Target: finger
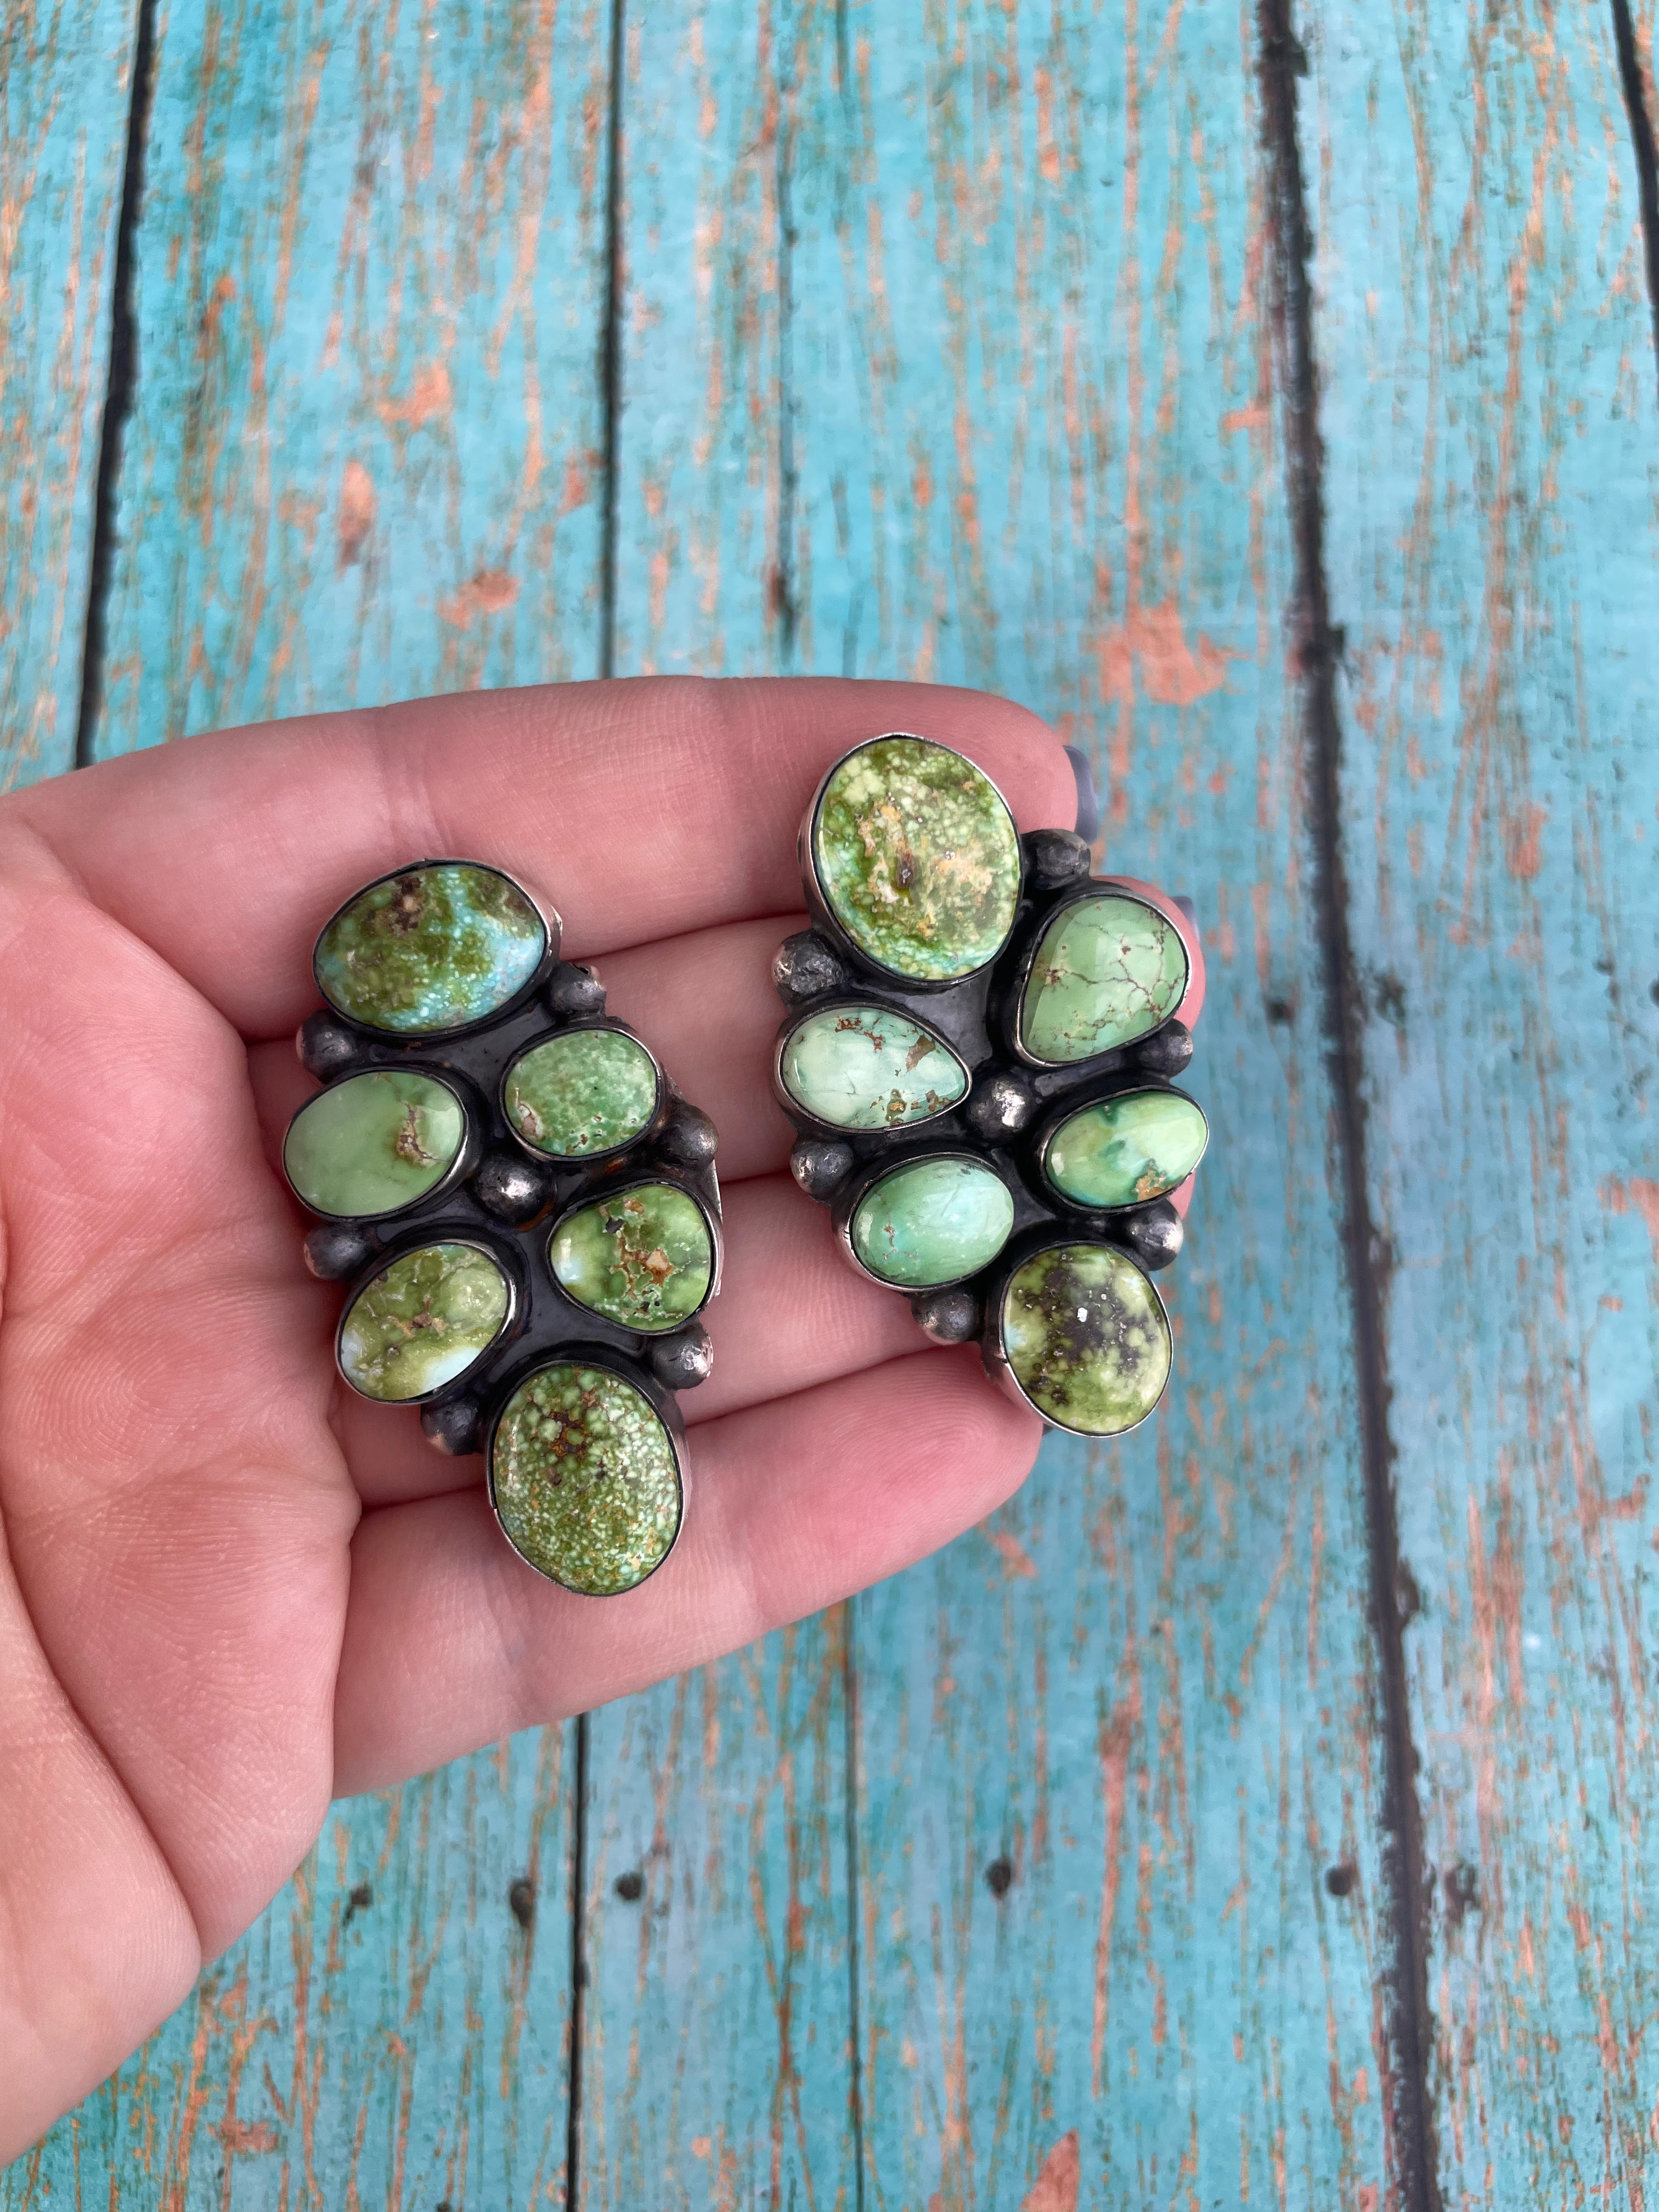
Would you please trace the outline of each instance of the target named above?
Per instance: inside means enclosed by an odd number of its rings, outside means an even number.
[[[712,1377],[679,1401],[685,1419],[700,1429],[718,1417],[770,1399],[786,1396],[924,1348],[907,1301],[856,1273],[836,1247],[828,1215],[781,1176],[738,1185],[726,1197],[725,1287],[704,1316],[715,1354]],[[342,1389],[335,1427],[364,1504],[377,1506],[475,1485],[482,1479],[478,1460],[444,1458],[425,1440],[414,1410],[373,1405]]]
[[[383,1786],[534,1723],[584,1710],[719,1655],[909,1565],[995,1508],[1030,1471],[1042,1432],[1034,1416],[1000,1397],[966,1350],[921,1355],[709,1423],[699,1431],[684,1535],[665,1566],[637,1591],[611,1600],[581,1599],[550,1586],[519,1559],[499,1534],[480,1488],[384,1510],[366,1516],[354,1540],[353,1581],[336,1706],[336,1783],[342,1796]]]
[[[423,856],[473,857],[504,867],[564,916],[566,956],[577,959],[726,921],[791,910],[800,898],[794,836],[817,781],[840,752],[881,731],[907,727],[943,739],[980,763],[1004,791],[1022,829],[1073,822],[1077,797],[1070,763],[1053,732],[1025,709],[969,691],[823,678],[726,682],[649,678],[465,695],[216,734],[125,757],[13,795],[0,805],[0,822],[35,832],[56,852],[94,901],[161,954],[251,1038],[280,1036],[313,1009],[310,950],[333,908],[375,876]]]

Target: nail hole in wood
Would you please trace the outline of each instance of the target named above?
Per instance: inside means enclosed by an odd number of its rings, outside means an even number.
[[[643,1875],[637,1870],[629,1870],[618,1877],[614,1886],[617,1896],[626,1903],[635,1903],[641,1898],[644,1887]]]
[[[1006,1856],[999,1856],[988,1866],[985,1874],[985,1880],[993,1894],[999,1899],[1006,1895],[1013,1881],[1013,1869]]]
[[[368,1909],[373,1904],[373,1893],[371,1885],[365,1881],[356,1885],[349,1893],[345,1911],[343,1917],[343,1925],[349,1924],[356,1913]]]
[[[1352,1864],[1345,1861],[1333,1865],[1327,1869],[1324,1878],[1327,1892],[1334,1897],[1345,1898],[1352,1891],[1355,1879],[1355,1869]]]
[[[530,1881],[522,1876],[511,1882],[507,1894],[507,1901],[512,1913],[520,1927],[527,1931],[532,1927],[535,1917],[535,1895]]]

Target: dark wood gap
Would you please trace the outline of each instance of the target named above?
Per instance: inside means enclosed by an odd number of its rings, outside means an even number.
[[[1359,1413],[1373,1626],[1378,1656],[1385,1747],[1382,1919],[1385,1936],[1383,2106],[1389,2203],[1405,2212],[1442,2212],[1428,2068],[1434,2041],[1426,1973],[1432,1933],[1403,1646],[1406,1611],[1397,1522],[1385,1310],[1390,1257],[1370,1208],[1363,1041],[1364,1002],[1349,927],[1350,898],[1341,830],[1342,732],[1335,684],[1344,639],[1331,620],[1324,544],[1323,468],[1310,268],[1313,247],[1299,145],[1297,81],[1309,66],[1292,21],[1291,0],[1258,0],[1259,67],[1268,178],[1274,343],[1285,428],[1286,478],[1296,572],[1291,617],[1292,669],[1300,691],[1321,964],[1322,1018],[1334,1105]]]
[[[859,1853],[859,1707],[855,1644],[856,1619],[861,1600],[855,1596],[843,1602],[844,1807],[844,1846],[847,1862],[849,2087],[849,2132],[852,2139],[854,2183],[853,2212],[866,2212],[866,2154],[860,2021],[861,1928]]]
[[[611,0],[606,143],[605,233],[606,292],[599,360],[602,413],[602,510],[599,674],[607,679],[616,674],[616,629],[618,536],[618,463],[623,395],[623,313],[627,279],[622,211],[623,182],[623,94],[625,64],[625,0]]]
[[[777,538],[770,587],[770,616],[777,629],[779,673],[793,672],[799,615],[794,533],[799,489],[799,468],[795,451],[793,337],[793,254],[798,238],[793,211],[793,166],[795,155],[795,103],[782,79],[781,65],[777,89],[778,118],[774,177],[778,222],[778,497]],[[799,67],[794,35],[779,48],[779,63],[794,72]],[[791,11],[786,0],[781,13],[787,20]]]
[[[605,232],[605,296],[598,362],[602,415],[599,677],[611,678],[616,672],[620,438],[623,403],[623,319],[627,277],[623,221],[623,97],[625,63],[625,0],[611,0],[609,35]],[[574,1780],[570,1899],[570,1982],[564,2212],[578,2212],[586,2194],[581,2163],[583,2112],[583,2050],[586,2023],[586,1917],[589,1848],[591,1737],[589,1717],[581,1713],[574,1721]]]
[[[586,2023],[586,1925],[590,1733],[588,1715],[581,1714],[573,1723],[574,1763],[574,1808],[570,1887],[570,1985],[566,2132],[566,2181],[563,2212],[577,2212],[584,2195],[580,2163],[582,2111],[581,2103],[583,2042]]]
[[[73,764],[89,764],[105,689],[107,608],[117,540],[115,503],[126,426],[135,404],[139,368],[133,301],[133,248],[143,194],[148,133],[151,111],[158,0],[138,0],[121,198],[117,223],[106,377],[94,507],[94,526]]]
[[[1656,348],[1656,379],[1659,380],[1659,153],[1656,149],[1655,118],[1650,108],[1648,91],[1643,76],[1629,0],[1611,0],[1616,47],[1637,173],[1639,204],[1645,251],[1644,258]]]

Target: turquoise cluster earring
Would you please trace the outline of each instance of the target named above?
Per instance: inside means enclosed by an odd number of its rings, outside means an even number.
[[[416,862],[371,883],[328,920],[316,942],[313,972],[326,1006],[301,1027],[299,1058],[325,1085],[292,1118],[283,1162],[293,1193],[319,1218],[304,1247],[313,1273],[349,1285],[335,1343],[340,1376],[368,1401],[419,1407],[424,1433],[442,1451],[484,1454],[489,1499],[504,1534],[523,1559],[553,1582],[586,1595],[616,1595],[641,1583],[667,1557],[684,1521],[688,1465],[676,1394],[707,1377],[712,1354],[699,1316],[719,1288],[721,1249],[714,1123],[684,1100],[645,1042],[607,1013],[594,970],[560,960],[560,919],[502,871],[473,861]]]
[[[988,1371],[1050,1425],[1091,1438],[1127,1432],[1152,1412],[1167,1384],[1173,1357],[1170,1322],[1151,1274],[1179,1254],[1183,1224],[1170,1195],[1196,1167],[1208,1138],[1202,1109],[1171,1080],[1190,1060],[1193,1040],[1182,1021],[1197,943],[1188,919],[1123,882],[1091,877],[1089,846],[1077,834],[1046,830],[1020,836],[1003,794],[965,757],[921,736],[891,732],[858,746],[831,767],[809,805],[800,833],[800,868],[813,925],[779,949],[773,979],[788,1011],[774,1051],[774,1091],[799,1132],[791,1166],[803,1189],[829,1205],[847,1259],[871,1279],[908,1294],[921,1326],[940,1342],[979,1341]]]

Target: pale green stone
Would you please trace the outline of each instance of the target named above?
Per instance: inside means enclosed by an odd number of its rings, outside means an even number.
[[[283,1147],[283,1166],[290,1183],[303,1203],[322,1215],[367,1218],[388,1214],[412,1204],[434,1188],[452,1165],[465,1138],[466,1117],[459,1097],[440,1080],[415,1072],[387,1069],[350,1076],[322,1091],[299,1110],[289,1125]]]
[[[1044,1165],[1048,1178],[1057,1190],[1079,1205],[1109,1210],[1145,1203],[1174,1190],[1198,1164],[1208,1139],[1204,1113],[1193,1101],[1175,1091],[1147,1088],[1082,1109],[1061,1124],[1048,1143]]]
[[[503,1107],[510,1125],[526,1142],[544,1153],[565,1158],[605,1153],[628,1144],[647,1127],[657,1109],[658,1073],[653,1057],[637,1040],[616,1030],[595,1029],[568,1031],[535,1045],[510,1066],[502,1085]]]
[[[448,1242],[422,1247],[397,1259],[365,1285],[347,1310],[339,1332],[338,1360],[342,1373],[356,1389],[378,1401],[401,1401],[424,1397],[456,1380],[493,1344],[507,1319],[511,1300],[507,1279],[495,1260],[476,1246]]]
[[[1060,1065],[1085,1060],[1148,1036],[1176,1012],[1186,991],[1189,969],[1187,953],[1176,926],[1152,906],[1123,893],[1108,893],[1079,900],[1060,909],[1048,927],[1025,985],[1020,1012],[1021,1042],[1028,1054],[1042,1063]]]
[[[950,1047],[921,1024],[887,1010],[868,1006],[842,1006],[807,1016],[786,1038],[780,1060],[782,1084],[792,1099],[807,1113],[836,1127],[863,1130],[905,1127],[945,1113],[959,1102],[969,1089],[969,1072]]]
[[[519,886],[496,870],[473,864],[439,863],[413,867],[368,887],[330,921],[318,940],[314,958],[315,977],[325,996],[338,1012],[371,1028],[404,1035],[434,1035],[481,1021],[507,1005],[533,976],[546,951],[547,933],[539,914]]]
[[[850,1226],[853,1251],[862,1264],[883,1281],[908,1289],[928,1288],[959,1280],[988,1264],[1001,1249],[1012,1230],[1015,1212],[1011,1192],[994,1170],[975,1161],[953,1156],[917,1159],[890,1170],[870,1188],[854,1207]]]
[[[926,981],[946,980],[974,973],[997,956],[1012,930],[1020,889],[1021,860],[1016,827],[1006,803],[987,776],[958,753],[914,737],[897,735],[874,739],[848,756],[831,775],[815,811],[811,839],[813,870],[829,908],[858,948],[877,964],[897,975]]]
[[[682,1487],[673,1444],[659,1416],[638,1387],[607,1369],[556,1363],[534,1371],[519,1386],[503,1409],[490,1444],[489,1473],[494,1507],[508,1540],[532,1566],[568,1589],[589,1595],[614,1595],[638,1585],[659,1565],[675,1540],[683,1513]]]
[[[1064,1427],[1091,1437],[1116,1434],[1137,1425],[1157,1405],[1170,1372],[1172,1346],[1170,1328],[1158,1296],[1146,1275],[1121,1250],[1101,1244],[1075,1243],[1044,1249],[1014,1271],[1003,1296],[1002,1341],[1018,1385],[1042,1414]]]
[[[556,1224],[549,1243],[550,1264],[559,1284],[575,1302],[627,1328],[649,1333],[673,1330],[686,1322],[702,1306],[709,1291],[713,1266],[713,1243],[702,1210],[687,1193],[665,1182],[640,1184],[580,1206]]]

